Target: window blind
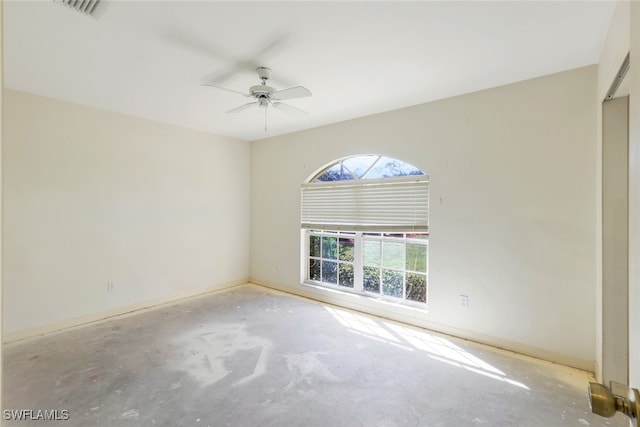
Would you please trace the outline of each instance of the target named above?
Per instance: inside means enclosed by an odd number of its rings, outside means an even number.
[[[429,178],[421,175],[408,177],[373,180],[359,180],[309,183],[302,186],[301,221],[303,228],[326,230],[383,231],[428,231],[429,185]]]

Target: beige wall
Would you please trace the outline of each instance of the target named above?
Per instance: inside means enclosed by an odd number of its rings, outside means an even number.
[[[602,381],[604,351],[603,340],[604,329],[603,298],[603,263],[602,250],[603,246],[602,235],[602,113],[602,103],[622,64],[629,50],[629,34],[630,22],[629,17],[630,3],[626,1],[619,1],[616,6],[605,41],[598,66],[597,91],[595,100],[597,113],[596,126],[597,149],[595,166],[597,175],[596,190],[597,219],[595,228],[596,238],[596,309],[595,313],[596,329],[596,342],[595,355],[596,363],[595,372],[597,377]]]
[[[640,58],[640,2],[618,1],[598,67],[598,97],[596,101],[598,105],[598,155],[601,156],[601,124],[600,105],[626,54],[630,51],[631,67],[629,72],[630,84],[629,111],[629,240],[629,266],[629,381],[631,386],[640,388],[640,261],[640,189],[640,65],[632,58]],[[596,357],[599,363],[596,372],[599,378],[602,378],[601,362],[604,356],[602,345],[602,288],[601,275],[598,273],[596,308],[597,306],[597,334]],[[601,183],[602,171],[598,170],[598,182]],[[597,157],[598,165],[601,161],[601,157]],[[601,249],[601,240],[597,247]]]
[[[250,151],[249,143],[5,89],[4,134],[4,332],[9,338],[101,317],[108,314],[178,296],[245,281],[248,276],[249,237]],[[114,291],[107,292],[107,282],[115,283]]]
[[[251,276],[255,281],[296,293],[389,316],[587,369],[593,369],[595,342],[595,236],[596,208],[595,191],[596,109],[594,104],[597,73],[593,66],[413,107],[256,142],[252,144]],[[336,158],[365,153],[378,153],[404,160],[421,168],[431,176],[430,304],[428,313],[402,310],[364,298],[320,291],[300,285],[300,186],[311,173]],[[462,309],[459,303],[459,294],[469,295],[469,309]]]
[[[3,289],[2,278],[3,274],[2,269],[3,250],[2,245],[2,227],[3,217],[2,213],[3,196],[3,161],[2,157],[3,147],[3,132],[0,131],[0,343],[2,343],[3,320],[2,300]],[[3,71],[3,9],[4,5],[2,0],[0,0],[0,82],[4,82]],[[3,108],[4,100],[3,95],[4,85],[0,83],[0,129],[4,129],[3,112]],[[2,378],[2,368],[3,364],[2,357],[2,347],[0,344],[0,378]],[[2,401],[2,387],[0,387],[0,401]]]
[[[606,384],[612,381],[627,385],[628,379],[628,214],[628,96],[614,98],[602,103],[602,227],[602,327],[602,381]]]
[[[631,57],[632,64],[631,69],[630,120],[630,154],[629,189],[630,193],[629,204],[629,301],[629,315],[630,383],[633,387],[640,388],[640,61],[636,60],[640,57],[640,2],[632,2],[630,15],[631,23]]]

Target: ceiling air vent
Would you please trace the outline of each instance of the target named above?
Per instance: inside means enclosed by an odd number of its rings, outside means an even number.
[[[87,15],[93,15],[96,11],[99,4],[104,0],[52,0],[56,3],[64,5],[70,8]]]

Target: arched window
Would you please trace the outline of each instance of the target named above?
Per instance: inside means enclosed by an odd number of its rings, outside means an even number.
[[[301,215],[305,246],[304,256],[305,260],[304,283],[326,286],[404,302],[427,304],[429,177],[418,168],[399,160],[377,155],[362,155],[339,160],[325,167],[302,186],[302,200]]]
[[[387,157],[375,155],[365,155],[346,158],[331,164],[313,177],[312,182],[319,182],[338,181],[360,179],[370,179],[409,176],[425,175],[421,170],[407,163]]]

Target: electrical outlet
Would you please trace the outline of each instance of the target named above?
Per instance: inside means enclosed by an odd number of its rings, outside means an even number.
[[[460,297],[460,301],[461,307],[466,308],[464,309],[469,308],[469,297],[466,295],[462,295],[461,293]]]
[[[115,289],[115,283],[110,281],[108,282],[107,283],[107,292],[113,292]]]

